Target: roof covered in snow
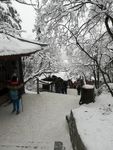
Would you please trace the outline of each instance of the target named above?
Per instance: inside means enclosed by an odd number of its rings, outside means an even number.
[[[18,38],[8,35],[2,33],[1,35],[0,33],[0,57],[3,56],[19,55],[24,55],[31,54],[38,51],[42,50],[42,47],[47,46],[47,44],[38,43],[33,41],[26,40],[21,38]]]

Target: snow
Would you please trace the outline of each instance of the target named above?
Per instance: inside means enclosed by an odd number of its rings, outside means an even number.
[[[31,92],[28,94],[26,93],[23,97],[23,111],[19,115],[13,114],[10,113],[12,109],[11,106],[13,105],[9,105],[5,107],[3,105],[0,109],[0,150],[32,150],[36,149],[41,150],[54,150],[54,142],[57,141],[61,141],[66,148],[66,150],[72,150],[67,123],[65,118],[67,114],[69,114],[70,110],[76,108],[74,107],[78,107],[78,101],[80,97],[79,96],[75,97],[76,95],[76,90],[74,89],[74,90],[68,91],[69,95],[61,94],[57,94],[53,93],[43,92],[39,94],[38,95]]]
[[[82,88],[89,89],[93,89],[94,87],[94,86],[86,84],[82,86],[84,87]]]
[[[61,141],[66,148],[66,150],[72,150],[70,140],[69,133],[65,116],[69,114],[72,109],[74,116],[76,120],[78,131],[82,140],[87,148],[87,150],[112,150],[113,146],[113,99],[109,93],[104,93],[97,97],[95,103],[85,104],[79,106],[80,97],[77,93],[75,89],[68,89],[68,95],[45,92],[42,92],[38,95],[35,93],[28,91],[23,97],[23,110],[18,116],[10,113],[11,109],[11,105],[4,107],[3,105],[0,109],[0,121],[1,119],[0,128],[0,150],[18,150],[20,149],[25,150],[26,147],[30,150],[36,149],[41,150],[54,150],[54,141]]]
[[[82,140],[87,148],[87,150],[105,150],[107,149],[112,150],[113,148],[113,98],[108,94],[103,94],[96,98],[96,102],[95,103],[91,103],[87,105],[85,104],[76,109],[73,109],[74,116],[76,120],[78,132],[80,135]]]
[[[68,80],[69,78],[69,76],[67,72],[60,71],[58,72],[54,73],[56,72],[51,73],[47,73],[46,75],[48,78],[49,74],[51,77],[54,75],[63,79],[64,80]],[[41,75],[39,78],[40,81],[42,79],[45,78],[45,75]]]
[[[56,73],[52,73],[51,76],[54,75],[61,78],[65,80],[68,80],[69,78],[69,76],[67,72],[59,71],[61,72]]]
[[[0,3],[1,8],[0,8],[4,13],[8,13],[8,11],[7,4],[3,3]]]
[[[108,87],[107,88],[106,84],[102,84],[97,91],[97,93],[98,95],[102,93],[104,93],[104,94],[109,92]],[[109,86],[112,91],[113,89],[113,83],[108,83]]]
[[[51,84],[53,82],[41,80],[38,82],[45,84]]]
[[[16,55],[20,54],[24,54],[33,53],[33,52],[41,50],[41,46],[37,44],[34,44],[26,42],[21,41],[17,39],[4,34],[0,34],[0,56]]]

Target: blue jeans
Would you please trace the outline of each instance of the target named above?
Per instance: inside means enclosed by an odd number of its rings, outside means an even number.
[[[21,111],[20,110],[20,99],[15,99],[17,100],[12,100],[13,106],[13,110],[15,110],[17,112]]]

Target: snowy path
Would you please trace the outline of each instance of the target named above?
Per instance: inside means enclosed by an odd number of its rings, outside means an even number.
[[[33,149],[42,150],[54,150],[54,142],[57,141],[61,141],[66,148],[66,150],[72,150],[69,135],[67,123],[65,117],[68,113],[69,114],[71,109],[78,107],[79,96],[76,96],[76,90],[69,90],[67,95],[51,93],[44,92],[38,95],[34,94],[25,94],[23,97],[24,110],[21,114],[17,115],[13,114],[10,113],[11,109],[11,106],[5,106],[7,107],[2,106],[0,109],[0,150],[35,150]],[[72,94],[75,93],[75,95]]]

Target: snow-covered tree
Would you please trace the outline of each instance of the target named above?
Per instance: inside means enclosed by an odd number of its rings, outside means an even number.
[[[37,0],[38,6],[36,10],[37,10],[37,18],[36,22],[35,31],[40,28],[44,33],[46,35],[52,35],[52,37],[57,43],[61,45],[61,49],[62,48],[64,44],[66,46],[71,45],[70,47],[70,51],[72,51],[72,44],[77,45],[79,49],[83,52],[91,59],[90,62],[94,64],[94,67],[96,64],[97,72],[99,68],[99,70],[101,73],[103,77],[105,82],[106,82],[105,75],[106,73],[104,69],[105,64],[109,61],[109,56],[113,55],[108,46],[113,38],[112,28],[113,18],[113,1],[111,0],[58,0],[49,0],[43,1],[40,4],[40,0]],[[69,52],[72,53],[74,52]]]
[[[15,1],[21,4],[34,6],[37,5],[33,3],[32,0],[0,0],[0,30],[1,34],[2,32],[14,35],[16,34],[21,35],[21,20],[19,15],[16,9],[13,7],[12,2]]]
[[[33,3],[32,0],[13,0],[15,1],[22,4],[34,6],[37,5]],[[12,3],[12,0],[0,0],[1,2],[8,3],[6,4]]]
[[[5,33],[13,35],[17,34],[20,35],[21,25],[21,20],[19,15],[17,11],[12,5],[11,3],[7,3],[6,1],[0,1],[0,33]]]

